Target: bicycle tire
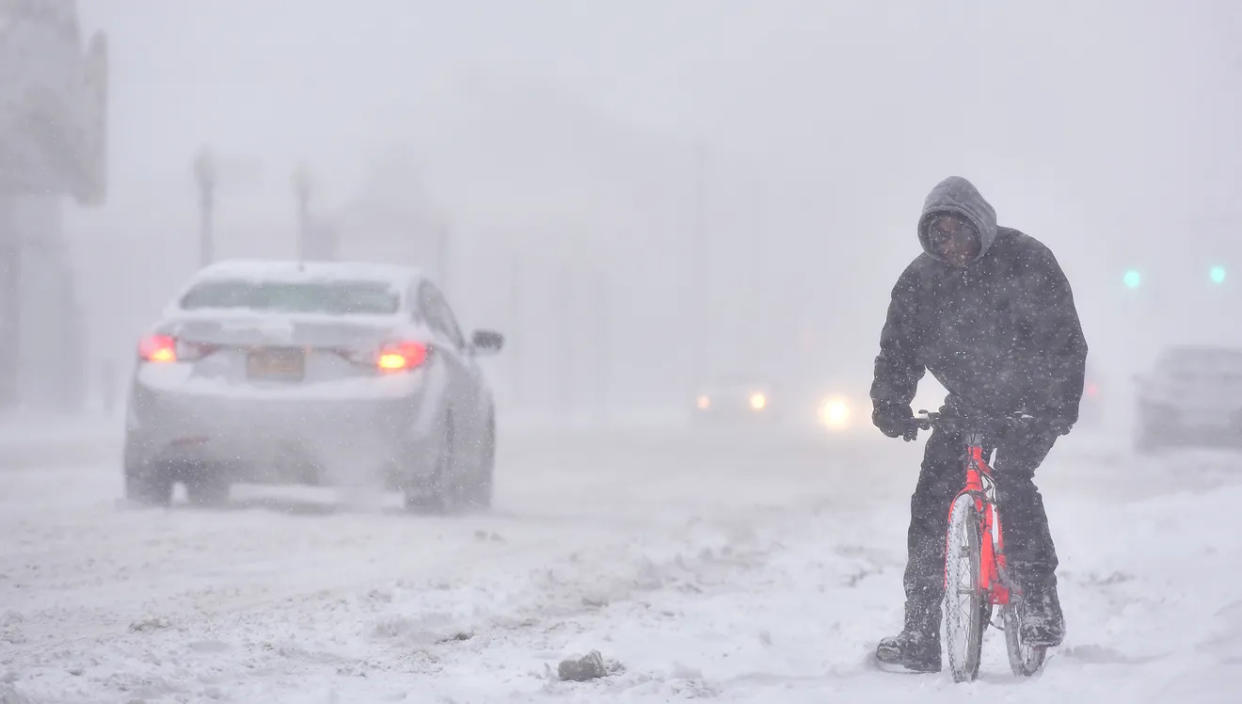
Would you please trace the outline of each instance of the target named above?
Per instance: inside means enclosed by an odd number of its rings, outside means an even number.
[[[1008,656],[1011,668],[1015,676],[1022,677],[1028,677],[1034,675],[1042,666],[1045,659],[1046,646],[1029,644],[1024,642],[1021,635],[1021,618],[1017,595],[1011,595],[1010,603],[1003,607],[1002,616]]]
[[[981,556],[978,514],[973,496],[963,494],[955,500],[950,510],[946,544],[946,581],[944,602],[945,642],[950,669],[955,682],[973,681],[977,676],[980,662],[984,627],[985,596],[980,586],[980,568]]]

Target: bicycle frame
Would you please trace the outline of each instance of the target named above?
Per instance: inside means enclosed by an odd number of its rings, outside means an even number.
[[[978,569],[973,576],[969,599],[972,612],[965,614],[966,622],[962,622],[959,595],[954,624],[948,628],[951,649],[950,662],[955,681],[971,681],[977,676],[984,630],[990,625],[994,607],[999,605],[1011,669],[1018,676],[1029,676],[1037,672],[1044,662],[1046,645],[1026,643],[1021,633],[1022,617],[1017,607],[1022,595],[1008,576],[996,483],[985,452],[985,428],[994,425],[1002,426],[1001,434],[1032,417],[1016,414],[1010,418],[975,421],[949,418],[947,425],[941,415],[923,411],[914,424],[916,431],[948,427],[964,436],[966,449],[963,462],[965,484],[949,503],[948,516],[949,528],[953,529],[954,509],[960,501],[966,507],[966,498],[973,504],[978,541],[950,530],[946,531],[945,554],[945,613],[949,613],[950,571],[959,594],[964,594],[959,585],[966,573],[962,573],[963,555],[969,555],[970,569]],[[961,537],[967,538],[968,544],[957,542]]]
[[[993,605],[1004,605],[1010,602],[1010,588],[1007,576],[1001,525],[995,497],[995,483],[992,470],[984,456],[983,437],[981,433],[973,432],[966,435],[965,484],[950,503],[950,508],[963,494],[973,497],[979,520],[980,552],[980,567],[979,586]],[[948,576],[946,569],[945,583],[946,589]]]

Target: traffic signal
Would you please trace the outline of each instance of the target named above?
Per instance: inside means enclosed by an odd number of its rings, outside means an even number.
[[[1136,269],[1130,269],[1125,272],[1123,279],[1124,284],[1127,288],[1134,289],[1138,288],[1142,282],[1142,274]]]
[[[1212,266],[1209,272],[1209,278],[1213,284],[1220,285],[1225,282],[1227,275],[1226,268],[1220,265]]]

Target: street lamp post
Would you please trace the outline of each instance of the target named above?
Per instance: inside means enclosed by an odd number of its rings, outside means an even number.
[[[297,256],[299,263],[306,260],[309,237],[309,201],[312,185],[312,181],[309,169],[305,164],[301,164],[295,169],[292,180],[295,196],[297,200],[298,227]]]
[[[193,166],[193,171],[199,191],[200,207],[200,265],[204,267],[210,264],[214,259],[213,242],[213,227],[214,193],[216,178],[215,163],[209,151],[204,148],[195,159]]]

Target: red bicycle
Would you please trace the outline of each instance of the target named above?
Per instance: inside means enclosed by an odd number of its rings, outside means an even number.
[[[973,681],[978,674],[984,630],[992,623],[993,607],[1000,607],[1001,625],[991,624],[1004,631],[1010,665],[1016,676],[1030,676],[1039,670],[1045,659],[1046,646],[1027,643],[1022,638],[1021,590],[1011,581],[1007,571],[995,481],[984,450],[984,437],[1014,431],[1033,419],[1020,416],[995,420],[968,419],[921,411],[914,424],[921,430],[936,428],[961,433],[966,440],[965,485],[950,504],[946,542],[944,616],[946,649],[954,681]]]

